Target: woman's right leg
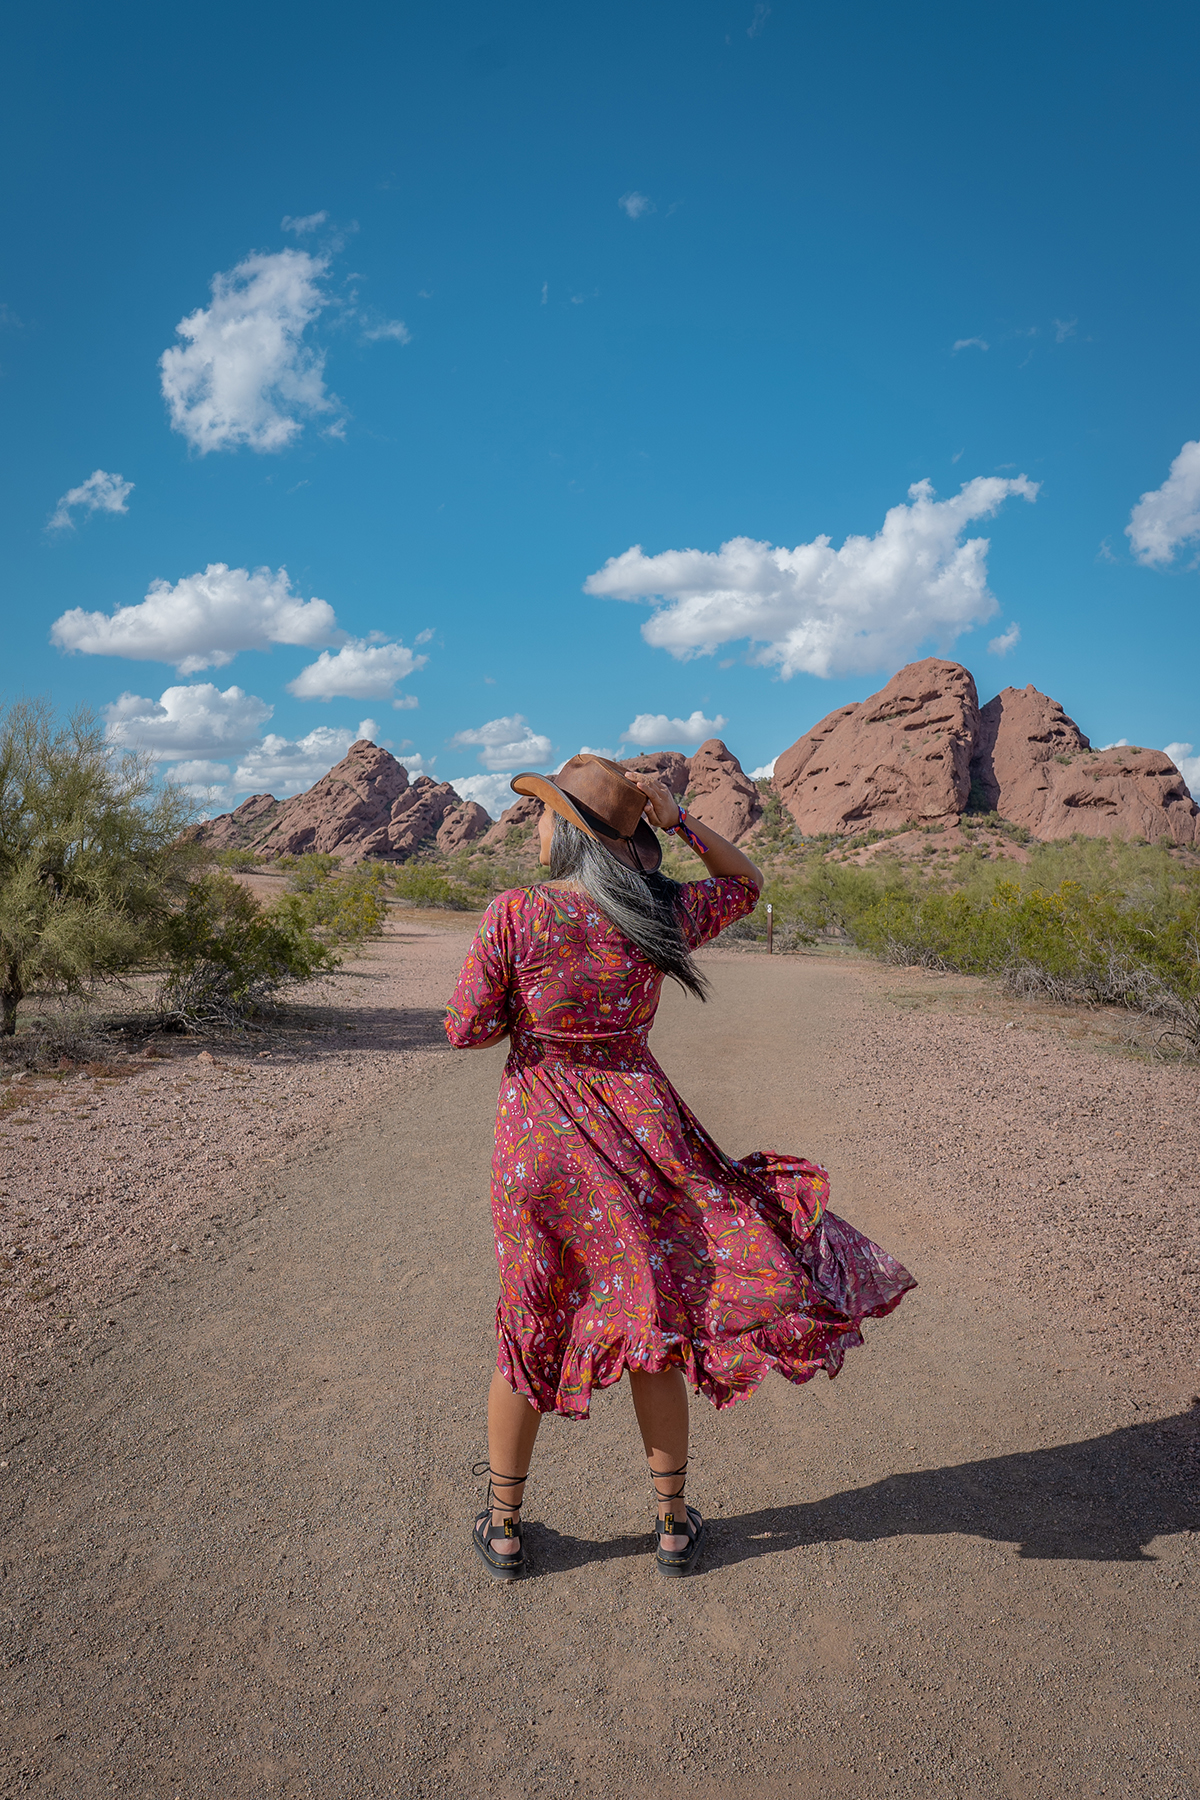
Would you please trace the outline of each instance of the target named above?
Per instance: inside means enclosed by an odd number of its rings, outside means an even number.
[[[517,1519],[524,1494],[524,1484],[542,1416],[523,1396],[511,1389],[497,1369],[493,1373],[488,1399],[488,1426],[489,1460],[493,1493],[492,1528],[501,1531],[506,1518]],[[517,1539],[491,1539],[492,1552],[500,1555],[515,1554],[519,1548]]]
[[[652,1473],[661,1476],[654,1482],[660,1520],[672,1512],[677,1516],[683,1511],[679,1503],[683,1489],[683,1477],[677,1474],[674,1480],[661,1478],[685,1469],[688,1460],[689,1408],[686,1380],[682,1368],[671,1367],[657,1373],[628,1369],[635,1412]],[[690,1541],[687,1535],[677,1533],[661,1538],[661,1548],[668,1553],[685,1552]]]

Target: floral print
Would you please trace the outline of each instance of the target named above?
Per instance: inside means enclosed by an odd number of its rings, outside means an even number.
[[[466,1048],[508,1028],[511,1049],[499,1092],[492,1180],[492,1210],[500,1274],[498,1367],[507,1382],[541,1410],[586,1418],[592,1389],[618,1381],[627,1366],[656,1372],[674,1363],[719,1408],[755,1388],[770,1367],[801,1383],[821,1369],[835,1376],[848,1348],[861,1343],[860,1321],[889,1312],[916,1282],[896,1260],[826,1208],[829,1175],[815,1163],[771,1151],[732,1160],[704,1133],[651,1054],[647,1042],[664,978],[583,893],[541,885],[501,893],[488,908],[463,967],[445,1026],[452,1045]],[[753,909],[758,892],[742,878],[718,878],[683,885],[679,913],[686,940],[694,949]]]

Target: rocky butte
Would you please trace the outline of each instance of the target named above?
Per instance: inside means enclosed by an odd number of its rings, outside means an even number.
[[[1200,812],[1176,766],[1160,751],[1121,746],[1097,751],[1059,704],[1034,688],[1006,689],[980,708],[973,675],[961,664],[930,657],[908,665],[866,701],[836,709],[778,756],[772,782],[754,782],[721,739],[707,740],[689,757],[669,750],[625,759],[624,767],[658,772],[698,819],[734,842],[754,840],[772,790],[802,835],[852,837],[870,830],[953,824],[966,812],[995,812],[1042,840],[1111,835],[1200,844]],[[402,863],[420,849],[499,848],[538,818],[539,802],[521,798],[494,823],[482,807],[459,796],[451,785],[408,773],[390,753],[362,739],[309,792],[281,802],[268,795],[253,795],[234,811],[192,828],[192,835],[215,849],[251,849],[263,858],[327,850],[352,863],[367,857]]]
[[[806,835],[853,835],[869,829],[890,830],[913,824],[951,824],[968,811],[993,811],[1042,840],[1119,835],[1191,845],[1200,840],[1199,812],[1176,765],[1161,751],[1122,747],[1096,751],[1059,704],[1034,688],[1006,689],[980,709],[973,677],[961,664],[930,658],[905,666],[877,695],[831,713],[777,758],[772,784],[798,829]]]

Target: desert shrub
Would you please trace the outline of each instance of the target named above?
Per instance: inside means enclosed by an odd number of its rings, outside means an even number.
[[[217,867],[232,872],[246,873],[256,868],[260,860],[257,853],[246,849],[230,848],[217,853],[213,860]]]
[[[1056,999],[1129,1006],[1161,1021],[1164,1037],[1192,1050],[1200,1050],[1200,880],[1177,881],[1136,898],[1112,885],[1090,889],[1081,881],[1065,879],[1055,891],[998,878],[990,893],[892,889],[858,918],[855,936],[860,945],[890,960],[1002,977],[1014,993],[1040,993]]]
[[[407,864],[397,869],[392,878],[392,890],[398,898],[412,905],[447,908],[453,910],[477,910],[484,902],[484,894],[478,890],[469,888],[433,867],[423,864]]]
[[[289,893],[277,900],[271,909],[271,915],[313,934],[323,943],[356,944],[379,935],[387,915],[386,874],[383,865],[364,862],[346,870],[338,858],[317,853],[287,860]]]
[[[206,875],[190,884],[183,904],[168,922],[165,934],[169,961],[168,972],[159,992],[159,1009],[164,1022],[190,1030],[209,1025],[237,1026],[270,1003],[284,984],[305,981],[336,968],[339,959],[300,918],[281,912],[279,905],[263,910],[255,896],[231,875],[223,871]]]
[[[0,1036],[15,1033],[18,1006],[28,992],[81,995],[143,963],[159,942],[165,921],[200,854],[179,838],[193,810],[185,795],[171,784],[159,785],[153,765],[145,758],[118,755],[107,742],[102,725],[84,709],[60,726],[45,701],[20,701],[0,710]]]
[[[296,892],[313,892],[343,867],[341,859],[331,853],[305,852],[298,856],[287,855],[277,859],[274,868],[287,874],[289,890]]]

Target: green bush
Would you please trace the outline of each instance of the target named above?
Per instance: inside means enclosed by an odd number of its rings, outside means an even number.
[[[84,709],[60,726],[46,701],[21,701],[0,709],[0,1035],[13,1035],[20,1001],[30,992],[81,994],[142,964],[159,947],[163,926],[199,859],[198,848],[181,837],[193,809],[178,787],[160,783],[149,759],[117,754],[106,741],[103,726]]]
[[[335,954],[299,919],[281,911],[279,905],[264,911],[255,896],[231,875],[223,872],[207,874],[189,886],[183,905],[166,924],[169,969],[158,1002],[165,1021],[191,1030],[204,1025],[237,1025],[267,1004],[284,984],[305,981],[339,966]]]
[[[280,859],[287,867],[289,892],[273,904],[272,913],[328,943],[357,944],[380,933],[387,915],[386,874],[383,865],[363,862],[347,870],[336,857],[315,853],[294,859]]]
[[[340,871],[343,866],[341,859],[330,853],[306,852],[298,856],[284,856],[277,859],[273,867],[288,874],[288,888],[296,892],[312,892],[317,890],[336,872]]]
[[[433,868],[423,864],[407,864],[394,871],[391,886],[396,897],[415,906],[437,907],[455,910],[478,910],[484,903],[484,897],[478,890],[472,891]]]
[[[214,859],[216,866],[227,871],[246,873],[256,868],[260,860],[256,852],[244,849],[232,848],[217,853]]]

